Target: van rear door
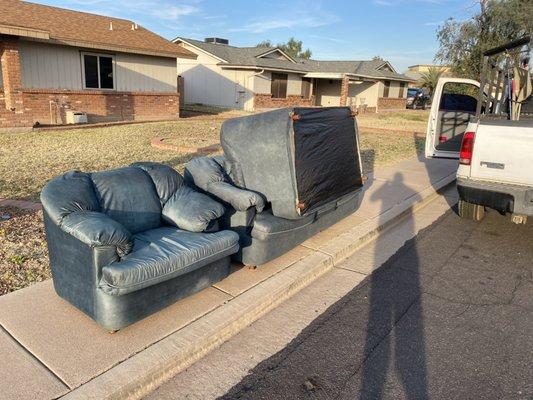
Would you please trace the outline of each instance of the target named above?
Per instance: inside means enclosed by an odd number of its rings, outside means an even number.
[[[445,158],[458,159],[463,135],[469,122],[474,119],[476,113],[477,103],[477,99],[480,83],[474,80],[459,78],[440,78],[434,92],[433,99],[427,129],[426,137],[425,154],[426,158]]]

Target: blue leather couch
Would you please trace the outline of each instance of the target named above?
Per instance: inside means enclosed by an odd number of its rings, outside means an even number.
[[[182,177],[173,168],[155,163],[136,163],[129,167],[95,173],[69,172],[50,181],[42,190],[41,197],[54,286],[59,295],[92,318],[103,327],[111,331],[118,330],[216,282],[228,275],[231,255],[238,251],[238,234],[229,230],[218,231],[218,219],[226,212],[222,204],[186,185]]]
[[[356,122],[349,108],[345,107],[325,108],[286,108],[225,121],[222,126],[221,143],[225,155],[214,157],[197,157],[187,164],[184,176],[187,182],[226,205],[226,212],[221,221],[223,228],[232,230],[239,234],[240,250],[232,257],[248,266],[258,266],[273,260],[304,241],[356,211],[361,203],[363,194],[363,178]]]

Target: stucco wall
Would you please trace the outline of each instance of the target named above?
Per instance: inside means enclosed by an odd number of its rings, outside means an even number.
[[[271,93],[271,72],[266,71],[261,74],[255,76],[253,89],[256,94],[262,94]],[[288,73],[287,80],[287,96],[294,95],[301,96],[302,77],[301,75]]]
[[[184,78],[184,94],[186,103],[198,103],[230,108],[237,108],[251,110],[253,107],[253,101],[254,71],[222,69],[218,64],[221,61],[189,45],[182,43],[181,46],[197,54],[197,60],[178,59],[177,66],[177,73]]]
[[[349,92],[347,101],[347,105],[358,107],[364,104],[368,107],[376,107],[377,103],[378,95],[379,84],[376,82],[364,82],[360,83],[351,83],[349,86]]]
[[[317,104],[321,106],[339,106],[340,104],[341,80],[334,80],[320,79],[318,81],[316,94],[317,96]]]
[[[387,97],[392,98],[398,98],[399,96],[400,86],[400,82],[396,81],[390,81],[390,84],[389,93]],[[384,83],[380,81],[379,86],[379,97],[383,97],[384,89]],[[401,97],[406,98],[407,86],[407,84],[405,84],[403,96]]]
[[[28,41],[20,41],[19,47],[21,62],[23,87],[29,89],[58,89],[83,90],[82,73],[82,49],[66,46],[60,46]],[[119,91],[164,92],[177,92],[176,67],[176,60],[172,58],[154,57],[134,54],[118,53],[113,53],[115,61],[115,89]],[[87,52],[100,54],[100,52],[92,50]]]

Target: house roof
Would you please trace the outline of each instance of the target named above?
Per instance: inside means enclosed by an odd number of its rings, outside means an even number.
[[[308,70],[299,63],[288,60],[280,60],[272,58],[258,57],[264,54],[277,49],[276,47],[238,47],[227,45],[212,43],[208,43],[198,40],[178,38],[173,41],[182,40],[200,49],[213,55],[221,60],[228,66],[240,66],[287,70],[304,73]]]
[[[0,33],[53,42],[59,44],[115,51],[129,52],[167,57],[196,58],[195,54],[132,22],[127,20],[59,8],[16,0],[0,0]]]
[[[405,81],[411,81],[412,79],[404,75],[388,70],[385,66],[392,68],[388,62],[383,60],[339,61],[326,61],[302,59],[278,59],[259,57],[261,55],[277,49],[276,47],[237,47],[223,44],[209,43],[197,40],[182,38],[175,38],[174,42],[183,41],[213,55],[221,60],[220,65],[226,67],[252,67],[279,70],[293,71],[304,74],[311,73],[322,73],[347,74],[376,79],[387,79]]]

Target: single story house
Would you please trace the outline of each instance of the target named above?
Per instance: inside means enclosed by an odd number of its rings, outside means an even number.
[[[396,72],[389,62],[382,60],[358,61],[326,61],[295,59],[276,47],[231,47],[226,39],[210,38],[201,41],[179,37],[173,40],[184,49],[197,54],[197,59],[178,60],[178,74],[184,79],[184,103],[199,103],[223,107],[244,109],[251,111],[259,109],[292,106],[332,106],[347,105],[372,111],[387,109],[404,109],[406,104],[406,88],[411,79]]]
[[[177,45],[130,21],[74,11],[16,0],[1,0],[0,5],[0,128],[31,126],[35,124],[61,124],[67,122],[69,111],[87,112],[88,122],[129,120],[148,120],[177,118],[179,114],[179,101],[176,72],[176,58],[196,59],[196,55]]]

